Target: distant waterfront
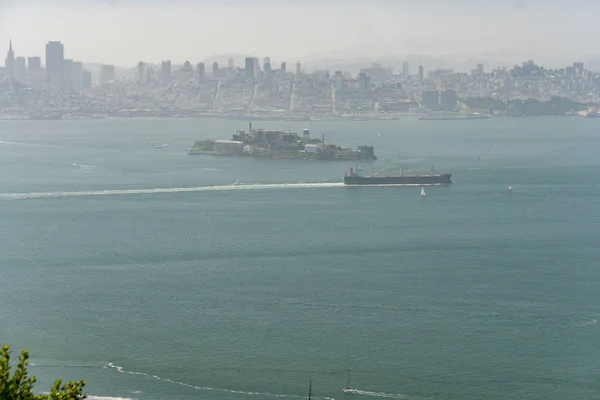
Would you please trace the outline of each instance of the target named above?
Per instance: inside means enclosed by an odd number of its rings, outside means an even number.
[[[214,114],[182,114],[176,113],[169,115],[135,114],[129,115],[95,115],[91,116],[83,115],[68,115],[32,117],[25,115],[0,115],[0,120],[55,120],[60,119],[64,120],[83,119],[129,118],[206,118],[242,121],[339,121],[360,120],[364,121],[387,120],[393,120],[403,118],[414,115],[422,115],[418,113],[409,113],[378,115],[360,115],[338,116],[306,116],[302,117],[290,116],[269,116],[253,115],[233,116]]]
[[[75,116],[71,115],[46,117],[32,117],[21,115],[0,115],[0,121],[15,120],[25,121],[28,120],[83,120],[106,119],[121,119],[144,118],[158,119],[171,118],[179,119],[183,118],[196,119],[211,119],[237,121],[256,121],[260,122],[273,121],[299,122],[303,121],[307,122],[311,121],[332,122],[357,121],[386,121],[399,120],[414,117],[414,118],[421,117],[428,115],[427,113],[418,113],[412,112],[410,113],[367,115],[333,116],[308,116],[301,118],[295,117],[275,116],[271,117],[257,116],[241,116],[213,115],[176,114],[170,115],[95,115],[91,116],[79,115]],[[503,115],[493,115],[494,118],[522,118],[531,116]],[[580,113],[570,113],[562,117],[584,117],[587,115]],[[484,118],[454,118],[457,120],[475,120]],[[424,118],[427,120],[435,120],[438,118]],[[455,113],[458,117],[463,114]]]

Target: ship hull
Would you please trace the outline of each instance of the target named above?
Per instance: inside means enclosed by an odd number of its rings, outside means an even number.
[[[369,177],[351,176],[344,176],[344,184],[349,185],[432,185],[451,184],[451,174],[442,174],[440,175],[408,176],[373,176]]]

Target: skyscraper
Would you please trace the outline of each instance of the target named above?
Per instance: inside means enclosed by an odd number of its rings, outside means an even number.
[[[246,79],[251,80],[255,80],[258,75],[259,66],[257,57],[246,57],[245,60],[245,75]]]
[[[72,62],[71,81],[71,87],[74,92],[80,92],[83,88],[83,79],[84,71],[82,62]]]
[[[161,79],[163,82],[167,82],[171,80],[171,62],[172,61],[168,60],[167,61],[163,61],[161,65]]]
[[[286,67],[286,62],[284,62],[286,61],[282,62],[280,68],[283,73],[286,73],[287,65]]]
[[[300,61],[297,61],[296,66],[296,74],[298,75],[302,74],[302,69]]]
[[[271,62],[270,57],[266,57],[264,58],[263,67],[263,71],[266,72],[271,72]]]
[[[41,70],[41,57],[29,57],[27,61],[28,68],[30,72],[37,72]]]
[[[196,71],[196,75],[198,82],[200,82],[204,80],[205,76],[205,64],[203,63],[198,63],[197,66]]]
[[[479,76],[483,76],[484,74],[484,64],[482,63],[478,63],[477,66],[477,72]]]
[[[102,84],[104,84],[115,81],[116,77],[115,70],[115,66],[113,65],[102,65],[100,74],[101,72],[100,80]]]
[[[82,79],[82,87],[84,90],[88,90],[91,89],[92,81],[92,76],[90,71],[84,69]]]
[[[46,44],[46,80],[59,88],[62,84],[63,80],[64,54],[64,47],[62,43],[58,41],[51,41]]]
[[[256,57],[253,58],[254,64],[254,76],[256,79],[261,71],[260,63],[258,58]]]
[[[212,74],[213,78],[219,78],[219,66],[218,62],[214,61],[212,67]]]
[[[140,85],[144,83],[145,79],[145,67],[146,67],[144,62],[140,61],[137,66],[137,81]]]
[[[194,80],[194,68],[190,62],[189,61],[185,61],[181,68],[177,71],[177,79],[181,81],[190,81]]]
[[[63,74],[61,88],[69,91],[73,89],[73,60],[71,59],[64,59],[62,68]]]
[[[409,63],[406,61],[404,61],[402,65],[402,74],[405,78],[409,77]]]
[[[365,72],[361,72],[358,76],[359,85],[360,91],[365,92],[367,92],[372,90],[372,81],[371,77],[366,74]]]
[[[27,60],[27,67],[28,71],[27,75],[29,79],[30,86],[37,88],[41,87],[43,80],[42,67],[41,57],[29,57]]]
[[[5,61],[5,66],[7,71],[9,82],[10,84],[14,78],[14,62],[15,64],[14,53],[12,47],[12,42],[10,39],[9,44],[9,48]]]
[[[19,80],[23,79],[26,75],[27,69],[26,62],[26,58],[24,57],[16,57],[14,60],[14,69],[13,73],[15,78]]]
[[[419,81],[422,81],[424,77],[424,68],[421,64],[418,69],[418,77]]]
[[[151,65],[148,69],[147,67],[146,76],[146,82],[154,82],[155,80],[155,71],[153,67]]]

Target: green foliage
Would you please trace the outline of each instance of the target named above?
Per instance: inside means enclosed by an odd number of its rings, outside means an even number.
[[[23,350],[19,359],[19,362],[11,378],[10,371],[10,350],[9,346],[3,346],[0,355],[0,400],[76,400],[85,399],[87,396],[82,392],[85,385],[85,381],[71,382],[63,385],[61,380],[57,380],[51,389],[49,394],[37,395],[33,393],[33,386],[36,381],[35,377],[29,377],[27,369],[29,355],[27,351]]]
[[[198,151],[209,151],[213,150],[214,142],[214,140],[204,140],[202,141],[196,141],[194,145],[191,150]]]

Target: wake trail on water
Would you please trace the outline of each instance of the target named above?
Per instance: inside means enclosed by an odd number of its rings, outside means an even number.
[[[0,145],[4,144],[9,145],[23,146],[36,147],[44,147],[57,148],[70,149],[74,147],[52,144],[47,144],[31,142],[20,142],[8,141],[0,140]]]
[[[114,369],[120,373],[143,376],[172,384],[178,385],[202,391],[208,391],[219,392],[251,396],[258,396],[274,398],[295,399],[305,399],[306,396],[283,394],[277,394],[262,392],[245,391],[211,387],[203,386],[198,386],[162,377],[152,374],[141,372],[125,370],[123,367],[113,364],[115,363],[108,362],[105,366],[105,368],[110,368]],[[328,397],[313,396],[314,399],[331,400],[335,400],[335,399]]]
[[[306,188],[329,188],[352,187],[406,187],[439,186],[442,184],[396,184],[374,185],[347,185],[341,182],[327,182],[323,183],[284,183],[262,184],[242,184],[192,187],[166,188],[144,189],[112,189],[92,191],[67,191],[45,192],[15,193],[0,193],[0,199],[15,200],[42,198],[77,197],[84,197],[126,195],[161,194],[168,193],[205,192],[219,191],[246,190],[262,190],[283,189]]]
[[[80,364],[44,363],[40,364],[36,363],[31,363],[31,367],[50,367],[73,368],[91,368],[110,369],[115,370],[120,373],[140,376],[201,391],[207,391],[236,394],[251,397],[264,397],[286,399],[306,399],[306,395],[278,394],[265,392],[247,391],[205,386],[198,386],[149,373],[128,370],[123,367],[110,362],[102,362],[104,363]],[[379,392],[370,390],[355,389],[355,394],[366,397],[373,397],[395,399],[418,400],[435,400],[430,397],[423,397],[398,393]],[[275,371],[300,372],[305,373],[309,372],[316,373],[320,375],[335,375],[340,374],[344,371],[339,370],[321,371],[294,370],[282,370],[260,369],[263,371]],[[89,395],[87,399],[100,400],[135,400],[129,397],[119,397],[109,396]],[[335,400],[334,398],[325,396],[312,396],[313,399],[326,400]],[[143,392],[137,391],[133,394],[138,394]]]
[[[216,191],[247,190],[291,189],[296,188],[332,188],[346,186],[342,183],[336,181],[331,183],[294,183],[272,184],[249,184],[209,186],[170,188],[140,189],[113,189],[93,191],[65,191],[47,192],[15,193],[0,193],[0,199],[22,199],[45,198],[67,197],[98,196],[134,195],[170,193],[203,192]]]

